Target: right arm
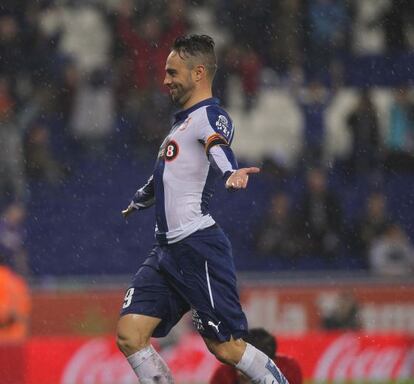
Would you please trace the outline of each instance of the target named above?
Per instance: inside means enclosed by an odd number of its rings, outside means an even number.
[[[137,210],[145,209],[151,207],[155,203],[154,182],[153,175],[151,175],[147,182],[144,186],[137,190],[132,199],[129,205],[126,209],[122,211],[122,215],[126,218],[129,214]]]

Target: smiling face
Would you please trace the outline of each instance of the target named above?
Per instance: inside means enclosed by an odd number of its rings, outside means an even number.
[[[181,107],[185,107],[188,102],[191,98],[196,88],[196,70],[191,60],[192,59],[181,57],[178,52],[173,50],[169,55],[167,59],[165,68],[166,72],[164,83],[169,89],[172,101]]]

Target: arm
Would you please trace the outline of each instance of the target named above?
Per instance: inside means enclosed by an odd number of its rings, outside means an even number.
[[[238,165],[233,152],[230,147],[234,133],[233,125],[231,120],[228,115],[224,115],[222,111],[209,107],[207,109],[208,123],[202,131],[202,137],[200,141],[204,143],[206,153],[209,161],[212,165],[222,176],[225,181],[225,185],[227,189],[237,189],[246,188],[248,181],[248,175],[251,173],[257,173],[261,170],[255,167],[245,168],[238,169]]]
[[[133,197],[133,198],[129,205],[126,209],[122,211],[122,215],[126,218],[129,214],[137,210],[147,209],[155,203],[154,184],[153,176],[151,175],[147,182],[144,186],[137,190]]]
[[[260,168],[253,167],[237,169],[238,165],[233,152],[228,144],[222,142],[211,146],[207,153],[209,161],[217,171],[221,173],[225,181],[225,187],[228,189],[243,189],[247,188],[248,178],[249,173],[256,173],[260,172]]]

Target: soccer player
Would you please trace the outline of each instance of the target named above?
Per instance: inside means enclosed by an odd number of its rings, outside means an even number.
[[[126,217],[133,212],[147,208],[155,204],[157,243],[139,269],[126,293],[117,330],[117,342],[141,383],[173,383],[173,378],[166,364],[150,344],[150,337],[164,337],[187,311],[191,310],[194,325],[204,340],[209,350],[222,362],[237,368],[255,383],[283,384],[288,383],[272,360],[262,352],[241,339],[247,334],[247,321],[240,304],[236,286],[236,277],[230,242],[209,214],[208,205],[213,192],[215,179],[221,176],[226,188],[236,190],[246,188],[249,175],[261,171],[256,167],[238,169],[237,163],[230,147],[234,134],[232,121],[226,111],[220,108],[218,100],[212,97],[212,83],[216,69],[216,60],[213,40],[207,35],[190,35],[177,38],[166,61],[164,84],[168,87],[171,98],[181,109],[176,115],[171,129],[161,146],[153,173],[146,184],[136,192],[130,204],[122,213]]]
[[[248,333],[244,340],[253,345],[264,353],[275,362],[290,384],[303,384],[303,375],[299,363],[293,358],[285,355],[277,354],[277,339],[263,328],[252,328]],[[249,379],[232,367],[227,365],[220,365],[213,374],[208,384],[239,384],[250,383]]]

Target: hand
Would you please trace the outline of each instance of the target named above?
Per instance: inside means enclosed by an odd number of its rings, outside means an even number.
[[[253,174],[261,172],[260,171],[260,169],[256,167],[250,167],[248,168],[242,168],[235,171],[227,180],[225,186],[229,189],[245,189],[247,186],[248,182],[249,174]]]
[[[127,208],[127,209],[121,211],[123,217],[126,219],[132,212],[136,210],[132,205],[129,205]]]

